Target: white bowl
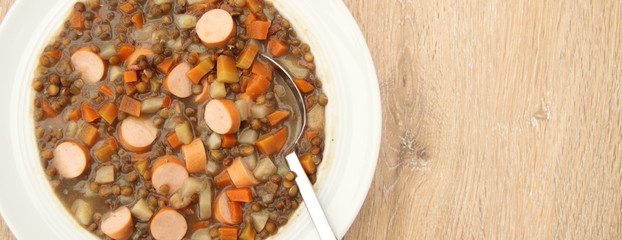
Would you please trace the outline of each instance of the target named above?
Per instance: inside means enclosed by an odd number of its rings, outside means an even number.
[[[343,3],[335,0],[274,0],[275,5],[286,18],[290,19],[301,38],[310,44],[315,55],[319,78],[323,81],[329,104],[326,110],[327,138],[324,162],[320,165],[318,179],[315,187],[336,235],[340,237],[344,236],[362,206],[372,180],[377,161],[381,134],[381,106],[375,69],[365,41],[356,23]],[[39,54],[52,37],[58,33],[75,0],[20,0],[15,3],[0,27],[0,65],[2,84],[0,88],[0,103],[9,114],[0,118],[0,152],[3,158],[0,162],[0,212],[15,235],[20,239],[96,239],[93,235],[78,225],[53,192],[41,166],[35,139],[32,107],[34,96],[31,85]],[[287,225],[278,231],[277,239],[319,239],[305,208],[301,206]]]

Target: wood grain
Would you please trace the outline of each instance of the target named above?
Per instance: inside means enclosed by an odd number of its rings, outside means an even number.
[[[376,176],[364,207],[345,239],[622,239],[622,173],[622,115],[620,111],[622,103],[622,1],[604,1],[492,1],[404,0],[366,1],[344,0],[360,25],[369,45],[377,67],[382,95],[384,116],[383,143]],[[0,232],[1,239],[12,239],[7,228],[2,224]],[[0,0],[1,17],[13,0]]]

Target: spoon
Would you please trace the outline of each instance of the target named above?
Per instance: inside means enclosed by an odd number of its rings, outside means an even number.
[[[334,240],[336,238],[329,224],[322,208],[313,189],[310,181],[305,172],[295,151],[296,144],[300,139],[303,134],[304,128],[306,126],[307,118],[306,106],[304,103],[304,97],[295,84],[293,77],[289,73],[283,66],[270,57],[260,53],[260,56],[267,60],[273,65],[274,65],[283,78],[285,82],[293,93],[299,110],[301,122],[299,123],[300,127],[296,129],[298,131],[292,131],[295,135],[289,134],[288,143],[281,153],[285,158],[290,168],[296,175],[295,181],[297,184],[302,197],[313,222],[322,240]]]

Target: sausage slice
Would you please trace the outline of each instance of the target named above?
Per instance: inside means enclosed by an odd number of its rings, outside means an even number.
[[[193,140],[190,144],[182,146],[182,152],[184,156],[188,172],[193,173],[197,173],[205,170],[207,163],[207,158],[205,148],[203,143],[201,139],[197,138],[197,139]]]
[[[204,117],[207,124],[213,131],[219,134],[231,134],[237,132],[240,126],[240,114],[234,102],[230,100],[224,99],[212,99],[205,107]]]
[[[182,162],[175,157],[169,156],[165,156],[160,158],[153,164],[152,171],[152,182],[156,190],[160,189],[161,186],[166,185],[169,187],[169,193],[174,193],[182,187],[183,183],[188,176],[188,173]]]
[[[198,21],[196,25],[196,31],[199,37],[205,46],[212,48],[221,47],[225,46],[228,42],[235,34],[236,27],[232,17],[227,11],[220,9],[214,9],[205,13]]]
[[[62,176],[66,178],[74,178],[80,176],[88,166],[90,161],[90,157],[86,148],[80,144],[76,142],[71,141],[67,141],[58,145],[55,149],[53,153],[54,157],[52,161],[58,172]]]
[[[103,78],[106,69],[106,65],[99,55],[95,53],[88,48],[82,48],[75,52],[71,57],[71,63],[75,71],[79,72],[82,79],[88,83],[92,84],[97,82]]]
[[[169,74],[164,81],[164,87],[172,94],[178,97],[183,98],[189,97],[192,93],[192,82],[187,76],[187,72],[192,69],[192,65],[186,62],[183,62],[176,66]]]
[[[102,232],[111,238],[124,240],[129,238],[133,231],[134,226],[130,209],[124,206],[122,206],[112,212],[106,217],[102,220],[101,227]]]
[[[164,208],[157,212],[154,216],[150,224],[150,230],[153,237],[158,240],[179,240],[183,238],[187,232],[188,228],[186,220],[182,214],[173,209],[169,208]]]
[[[150,118],[139,118],[131,116],[122,121],[119,132],[119,134],[122,145],[130,151],[139,152],[145,151],[149,149],[156,139],[158,131],[156,127],[153,123]]]

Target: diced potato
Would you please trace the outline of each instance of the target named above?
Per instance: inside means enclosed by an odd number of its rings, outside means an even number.
[[[99,54],[101,58],[107,60],[113,56],[117,54],[114,44],[108,44],[100,48],[100,50]]]
[[[185,122],[176,125],[175,128],[175,132],[178,136],[179,140],[185,144],[190,144],[194,137],[194,135],[191,128],[189,123],[187,121],[183,121]]]
[[[256,167],[253,172],[254,176],[258,179],[262,181],[267,181],[271,175],[277,172],[277,168],[275,164],[273,163],[271,159],[266,157],[262,159],[258,162]]]
[[[121,67],[114,65],[116,66],[110,66],[109,69],[109,75],[110,81],[114,81],[112,82],[119,80],[123,75],[123,70]]]
[[[271,111],[271,110],[267,105],[263,104],[259,105],[254,105],[251,109],[252,116],[255,118],[263,118],[267,116]]]
[[[311,128],[317,130],[322,130],[324,127],[324,107],[323,107],[319,105],[316,105],[310,109],[308,116],[308,121],[307,125]]]
[[[110,165],[109,166],[105,166],[98,169],[96,173],[95,180],[95,182],[102,184],[114,182],[115,176],[114,170],[114,166]]]
[[[144,199],[140,199],[131,209],[131,211],[132,215],[141,221],[145,222],[149,221],[153,214],[152,210],[149,207],[147,203]]]
[[[252,171],[256,167],[257,163],[257,158],[255,154],[253,154],[249,156],[243,158],[243,160],[246,164],[248,168]]]
[[[252,129],[247,129],[243,131],[242,132],[238,138],[238,142],[242,144],[247,144],[254,145],[256,142],[258,138],[258,132]]]
[[[199,218],[203,220],[210,218],[212,214],[212,202],[213,194],[212,185],[208,182],[206,189],[202,191],[199,195]]]
[[[214,82],[210,84],[210,96],[215,99],[222,98],[224,98],[226,95],[226,88],[224,83],[220,82]]]
[[[180,37],[176,40],[172,40],[172,39],[167,41],[166,44],[167,47],[175,51],[179,51],[183,49],[183,43]]]
[[[240,240],[255,240],[256,236],[256,231],[253,229],[255,228],[250,225],[252,224],[247,224],[243,231],[242,232],[239,237]]]
[[[76,199],[73,203],[71,208],[74,215],[80,224],[86,226],[91,223],[93,214],[93,210],[90,204],[85,201],[81,199]]]
[[[235,103],[238,110],[240,114],[240,117],[241,121],[244,121],[248,119],[248,105],[246,101],[247,100],[237,100]]]
[[[156,28],[155,25],[149,25],[145,27],[140,29],[135,30],[132,34],[133,39],[138,42],[147,42],[152,40],[152,36]]]
[[[207,144],[209,149],[213,150],[218,149],[221,147],[222,142],[222,138],[219,134],[215,133],[213,133],[209,136],[208,141],[208,143]]]
[[[204,0],[187,0],[188,5],[190,5],[198,3],[203,3],[206,1]]]
[[[76,122],[74,121],[70,121],[67,125],[66,129],[65,130],[65,136],[69,138],[71,138],[75,137],[78,130],[78,126]]]
[[[197,18],[195,16],[187,14],[179,14],[174,16],[175,20],[175,22],[179,28],[184,29],[194,28],[197,22]]]
[[[205,183],[202,182],[195,178],[191,177],[190,177],[183,181],[184,182],[182,186],[178,191],[181,197],[189,197],[196,193],[203,191],[206,187]]]
[[[150,114],[151,114],[155,113],[162,108],[164,102],[164,98],[160,97],[155,97],[157,98],[149,98],[142,101],[141,109],[141,113]]]
[[[261,210],[263,211],[251,213],[251,215],[250,215],[252,220],[253,226],[257,232],[261,232],[264,228],[266,224],[269,217],[269,213],[265,210]]]
[[[169,199],[169,206],[175,209],[179,209],[183,208],[187,206],[191,203],[191,198],[189,197],[182,197],[181,194],[177,193],[174,193]]]
[[[203,228],[195,231],[191,236],[190,240],[212,240],[211,236],[209,233],[209,229],[207,228]]]
[[[167,3],[171,3],[174,1],[172,0],[154,0],[154,3],[159,5]]]
[[[206,169],[206,173],[211,176],[215,176],[218,172],[218,164],[215,163],[215,161],[208,161]]]

